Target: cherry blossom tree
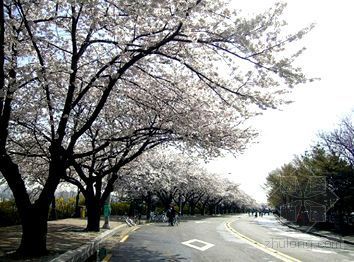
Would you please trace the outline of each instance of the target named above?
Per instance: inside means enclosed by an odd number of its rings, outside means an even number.
[[[221,213],[235,213],[236,211],[240,211],[242,207],[241,202],[241,200],[243,192],[240,191],[239,186],[238,184],[227,179],[225,179],[225,190],[223,195],[222,206],[223,207],[219,207]]]
[[[122,167],[126,165],[142,154],[146,150],[151,149],[162,143],[166,140],[166,131],[153,126],[153,122],[145,128],[136,127],[128,128],[124,128],[104,123],[101,119],[100,127],[94,126],[90,128],[85,142],[82,146],[82,153],[74,154],[69,163],[71,166],[68,170],[67,174],[63,177],[66,181],[77,186],[85,198],[88,218],[87,231],[99,231],[100,211],[104,204],[107,197],[113,190],[115,181],[119,178]]]
[[[127,195],[132,199],[141,199],[146,201],[148,208],[148,213],[152,210],[151,206],[152,197],[156,195],[166,209],[171,203],[183,208],[187,202],[192,210],[191,214],[194,215],[195,208],[202,200],[204,205],[203,209],[208,208],[214,212],[216,208],[220,208],[220,204],[224,205],[222,209],[230,212],[234,212],[250,205],[249,198],[246,194],[239,189],[236,183],[217,175],[209,173],[200,165],[198,160],[189,156],[181,155],[179,151],[155,149],[139,157],[134,161],[128,165],[124,167],[126,173],[121,172],[121,179],[117,181],[117,188],[124,188]]]
[[[215,214],[216,208],[216,207],[223,199],[224,192],[225,187],[224,180],[221,180],[219,176],[215,174],[211,174],[207,176],[206,176],[204,180],[204,189],[205,193],[202,197],[200,201],[200,209],[201,215],[205,215],[207,210],[208,211],[210,215]]]
[[[199,151],[201,155],[215,156],[226,150],[236,153],[242,151],[255,134],[245,123],[247,119],[258,113],[259,109],[274,108],[283,103],[282,96],[288,89],[307,80],[299,68],[293,66],[294,59],[300,54],[301,50],[293,55],[285,52],[286,45],[296,41],[309,31],[309,27],[290,35],[285,35],[281,29],[285,26],[280,17],[285,5],[280,4],[261,14],[250,18],[242,17],[242,13],[231,9],[226,1],[195,0],[181,1],[112,1],[94,0],[90,1],[6,0],[0,3],[0,170],[12,191],[20,214],[23,232],[19,252],[29,256],[46,254],[46,240],[48,211],[58,185],[63,178],[70,178],[73,171],[97,193],[101,189],[100,180],[92,182],[95,177],[112,176],[102,197],[107,195],[112,189],[120,168],[148,149],[160,144],[180,141],[179,145]],[[44,171],[44,186],[37,199],[33,200],[28,196],[25,180],[26,175],[34,175]],[[103,131],[108,126],[119,127],[115,133]],[[92,164],[99,155],[101,168]],[[33,169],[26,168],[25,163],[33,163]],[[109,156],[118,152],[120,156],[115,158]]]
[[[129,194],[145,200],[148,206],[148,210],[151,211],[151,201],[152,196],[156,195],[164,206],[166,210],[171,203],[179,203],[179,197],[182,193],[184,188],[188,190],[188,183],[187,178],[190,173],[193,172],[196,165],[193,160],[173,151],[166,149],[164,150],[156,149],[141,156],[127,167],[129,171],[125,171],[129,174],[121,174],[123,182],[122,182],[116,186],[122,186],[129,189]]]

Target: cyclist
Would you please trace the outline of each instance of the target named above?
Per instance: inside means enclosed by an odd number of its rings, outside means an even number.
[[[175,219],[176,213],[176,211],[173,205],[170,205],[167,211],[167,215],[169,224],[172,226],[174,226]]]

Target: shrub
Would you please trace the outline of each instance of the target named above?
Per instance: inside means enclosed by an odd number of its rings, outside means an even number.
[[[62,197],[58,197],[57,199],[56,197],[56,218],[58,219],[62,219],[74,217],[75,213],[76,198],[74,197],[73,197],[66,199]],[[81,195],[79,201],[79,206],[84,206],[84,199]]]
[[[129,213],[129,209],[130,205],[128,202],[120,202],[118,203],[111,203],[111,215],[115,215],[122,216]]]
[[[14,200],[9,200],[1,202],[0,203],[0,226],[9,226],[13,225],[20,224],[20,218],[17,210],[16,205]]]

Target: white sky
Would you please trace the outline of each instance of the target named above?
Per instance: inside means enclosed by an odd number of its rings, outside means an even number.
[[[302,154],[316,142],[318,132],[334,128],[341,118],[350,113],[354,108],[353,66],[354,58],[354,36],[353,32],[354,18],[353,14],[354,6],[354,1],[350,0],[331,1],[327,0],[288,0],[284,18],[291,28],[299,29],[311,23],[316,23],[316,27],[301,41],[307,49],[299,61],[299,65],[303,67],[305,73],[312,77],[320,77],[322,80],[296,87],[291,97],[295,103],[283,107],[281,111],[267,111],[255,121],[254,127],[259,130],[260,135],[257,139],[258,144],[250,145],[247,151],[236,159],[231,156],[216,160],[208,164],[208,168],[212,171],[230,176],[232,180],[238,182],[243,190],[260,202],[266,202],[266,195],[262,187],[265,182],[265,178],[270,171],[292,160],[294,156]],[[233,0],[237,8],[255,11],[271,6],[275,1],[271,0]]]

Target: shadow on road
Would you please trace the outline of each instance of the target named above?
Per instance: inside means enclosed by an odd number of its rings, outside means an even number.
[[[187,258],[184,257],[180,255],[170,254],[166,253],[162,253],[155,251],[149,250],[144,247],[134,247],[130,246],[128,247],[124,246],[120,246],[120,247],[114,250],[113,249],[112,255],[111,262],[134,261],[145,261],[143,262],[150,261],[187,261]]]

